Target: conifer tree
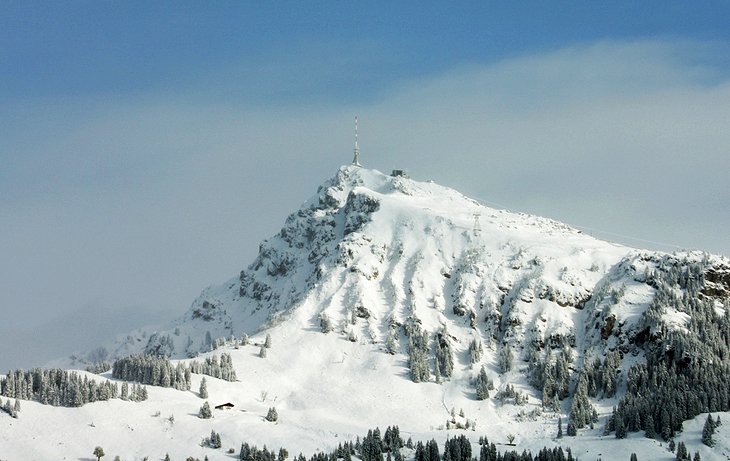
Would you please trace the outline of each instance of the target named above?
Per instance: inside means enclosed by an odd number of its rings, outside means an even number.
[[[331,320],[328,315],[324,312],[322,312],[319,317],[321,331],[326,334],[327,333],[331,332],[334,328],[334,327]]]
[[[203,399],[207,399],[208,395],[206,379],[204,376],[201,380],[199,390],[199,397]]]
[[[212,412],[209,404],[206,400],[201,408],[200,408],[198,416],[202,419],[209,419],[213,417]]]
[[[558,423],[558,429],[557,438],[560,439],[563,437],[562,420],[561,416],[560,418],[559,416]]]
[[[265,338],[264,347],[266,348],[270,348],[272,344],[272,342],[271,335],[267,333],[267,334]]]
[[[489,391],[492,386],[491,381],[488,376],[483,366],[482,366],[478,375],[477,375],[475,387],[476,389],[476,396],[477,400],[484,400],[489,398]]]
[[[442,376],[447,378],[451,377],[453,370],[453,354],[450,337],[445,325],[444,325],[439,332],[434,335],[434,353],[438,362]]]
[[[387,337],[386,336],[385,347],[387,352],[392,355],[395,355],[397,351],[396,348],[395,334],[393,330],[394,329],[389,329]]]
[[[687,451],[684,442],[680,441],[677,445],[676,449],[675,458],[678,461],[685,461],[686,459]]]
[[[215,449],[220,448],[222,445],[221,439],[219,434],[212,430],[210,436],[207,441],[208,446]]]
[[[654,422],[654,420],[651,414],[652,413],[648,413],[645,420],[645,437],[648,438],[652,439],[656,437],[655,427]]]
[[[702,443],[709,447],[712,447],[716,444],[713,437],[715,428],[715,424],[710,414],[708,416],[703,427],[702,434],[702,440],[701,438]]]
[[[627,434],[627,430],[624,421],[622,413],[615,413],[615,436],[617,439],[621,439],[625,438]]]
[[[94,448],[93,454],[96,458],[97,456],[97,461],[99,461],[105,454],[103,448],[99,446],[98,446]]]
[[[507,344],[502,349],[499,354],[498,361],[501,372],[504,373],[511,371],[513,364],[513,355],[511,349]]]

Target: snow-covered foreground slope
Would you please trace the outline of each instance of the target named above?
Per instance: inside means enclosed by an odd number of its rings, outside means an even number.
[[[143,352],[181,359],[206,354],[224,338],[252,335],[252,344],[237,347],[221,346],[231,353],[239,381],[233,383],[207,378],[211,405],[233,402],[233,410],[217,411],[213,420],[196,417],[203,402],[195,392],[149,387],[150,399],[139,403],[116,400],[90,403],[80,408],[55,408],[23,400],[19,420],[0,413],[0,459],[89,459],[95,445],[103,446],[109,457],[161,459],[167,452],[174,458],[231,459],[231,454],[198,446],[213,429],[222,435],[223,447],[238,450],[242,441],[309,455],[319,449],[328,450],[377,426],[399,425],[403,436],[423,441],[466,433],[475,444],[481,434],[501,444],[512,434],[518,449],[537,451],[544,446],[568,445],[580,459],[628,460],[633,451],[642,459],[673,459],[666,447],[635,432],[625,441],[602,435],[607,417],[627,389],[626,374],[630,365],[645,362],[645,350],[660,348],[674,334],[697,329],[684,303],[667,303],[674,298],[715,302],[715,322],[724,316],[730,294],[730,261],[698,252],[673,255],[633,249],[601,241],[553,220],[488,208],[449,188],[349,166],[343,167],[291,216],[277,235],[261,244],[258,258],[238,276],[221,285],[204,290],[187,312],[167,329],[150,335],[135,333],[74,362],[81,367],[87,359]],[[594,429],[581,429],[578,436],[555,440],[559,415],[566,424],[579,375],[589,353],[595,360],[611,355],[618,364],[601,378],[619,392],[599,392],[591,396],[600,418]],[[538,389],[530,376],[537,360],[554,361],[563,360],[567,395],[553,407],[550,398],[543,402],[545,374]],[[496,386],[487,400],[477,400],[474,380],[482,365]],[[426,373],[414,380],[413,340],[424,336]],[[725,459],[727,428],[719,427],[721,444],[713,449],[701,447],[702,459]],[[528,397],[522,406],[494,397],[509,385]],[[700,449],[690,421],[681,435],[693,452]],[[265,358],[259,357],[260,345],[268,333],[273,340]],[[276,407],[280,417],[276,424],[263,420],[269,407]],[[468,431],[447,428],[448,420],[470,425]],[[505,354],[513,355],[511,370],[505,371]],[[478,344],[483,353],[475,355],[469,345]],[[192,389],[197,392],[200,376],[194,375]]]
[[[149,400],[139,403],[117,400],[90,403],[80,408],[58,408],[24,400],[18,420],[0,413],[0,460],[94,459],[91,454],[95,446],[103,447],[109,460],[118,454],[122,460],[161,460],[168,452],[173,460],[182,460],[190,456],[215,460],[231,460],[228,448],[234,448],[237,456],[241,443],[246,442],[276,450],[283,445],[293,456],[300,452],[310,455],[319,450],[330,450],[376,426],[399,425],[403,437],[426,441],[434,437],[442,448],[445,438],[465,434],[472,440],[476,454],[478,437],[485,434],[502,450],[511,449],[537,451],[544,446],[570,447],[581,460],[627,460],[633,451],[642,460],[671,460],[675,456],[668,452],[666,442],[646,439],[642,434],[632,434],[625,441],[602,435],[602,425],[574,436],[557,440],[557,414],[540,417],[533,421],[516,419],[518,411],[536,409],[539,401],[533,398],[523,407],[501,405],[494,399],[479,402],[463,390],[458,380],[440,385],[433,383],[414,383],[404,374],[402,359],[385,353],[373,345],[358,345],[337,337],[312,331],[294,334],[287,326],[281,325],[271,331],[272,345],[266,358],[258,358],[258,346],[251,345],[230,351],[240,381],[232,383],[207,377],[210,405],[230,402],[236,406],[231,410],[214,410],[214,419],[199,419],[197,413],[203,402],[194,391],[181,391],[148,386]],[[685,430],[677,440],[685,442],[692,453],[699,450],[703,460],[725,459],[730,453],[730,424],[720,426],[716,435],[719,444],[712,449],[700,444],[703,415],[685,424]],[[450,416],[450,407],[476,421],[476,431],[445,430],[441,427]],[[216,450],[198,445],[213,430],[221,434],[223,447]],[[273,423],[263,420],[268,408],[273,406],[278,410],[279,422]],[[514,434],[516,447],[507,447],[507,434]],[[201,376],[193,375],[193,389],[197,391]],[[730,413],[720,413],[723,421],[730,421]]]

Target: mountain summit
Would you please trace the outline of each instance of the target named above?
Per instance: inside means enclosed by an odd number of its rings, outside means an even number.
[[[376,343],[385,341],[391,327],[417,318],[429,330],[448,323],[489,341],[521,342],[528,329],[539,344],[562,337],[576,338],[572,318],[589,298],[608,270],[635,250],[597,240],[563,224],[548,219],[488,208],[456,191],[430,182],[419,182],[400,175],[393,176],[354,166],[344,166],[294,213],[290,215],[279,233],[261,244],[257,258],[237,278],[203,292],[176,327],[186,335],[157,335],[147,343],[147,352],[191,355],[209,349],[214,338],[253,333],[287,319],[303,327],[319,325],[321,318],[348,335]]]

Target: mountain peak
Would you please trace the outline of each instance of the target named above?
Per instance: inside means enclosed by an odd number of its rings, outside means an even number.
[[[391,175],[354,165],[345,165],[317,189],[317,193],[287,218],[280,232],[260,244],[258,256],[240,275],[220,286],[205,289],[176,327],[187,331],[190,340],[160,333],[147,341],[147,352],[192,355],[209,347],[210,338],[253,333],[291,318],[301,327],[324,315],[339,324],[359,315],[367,319],[367,326],[346,327],[347,334],[383,342],[393,322],[400,324],[416,320],[433,331],[443,325],[479,330],[496,340],[521,341],[526,333],[517,326],[535,322],[542,312],[568,306],[580,307],[606,272],[630,252],[629,248],[597,240],[565,225],[549,219],[489,208],[453,189],[430,182],[418,181],[397,173]],[[575,335],[564,329],[535,325],[540,335]],[[550,301],[536,313],[522,306],[534,299]]]

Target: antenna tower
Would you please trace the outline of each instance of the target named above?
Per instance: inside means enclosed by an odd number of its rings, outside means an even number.
[[[473,214],[474,218],[474,224],[473,231],[474,235],[479,235],[481,232],[480,217],[480,213],[475,213]]]
[[[355,116],[355,134],[354,153],[354,157],[352,163],[352,165],[357,166],[361,166],[359,159],[360,153],[360,151],[358,143],[358,118],[359,117]]]

